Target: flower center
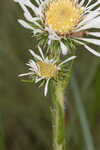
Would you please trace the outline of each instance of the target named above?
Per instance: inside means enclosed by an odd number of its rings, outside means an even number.
[[[51,64],[48,64],[44,62],[40,61],[36,63],[38,64],[40,69],[40,73],[42,77],[48,78],[55,77],[53,78],[57,77],[58,73],[57,67]]]
[[[46,11],[45,12],[45,24],[48,26],[52,25],[53,30],[59,34],[69,34],[70,31],[71,33],[71,31],[77,24],[79,22],[80,16],[81,15],[83,11],[81,7],[80,9],[72,0],[53,0],[49,5]]]

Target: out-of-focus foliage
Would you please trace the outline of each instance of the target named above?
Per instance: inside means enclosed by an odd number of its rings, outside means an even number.
[[[4,141],[6,145],[6,149],[13,150],[24,150],[31,149],[29,150],[37,149],[35,150],[41,149],[46,150],[47,148],[50,149],[51,142],[50,140],[51,132],[50,134],[51,128],[51,126],[49,110],[49,102],[43,95],[43,89],[38,88],[32,84],[25,83],[21,82],[19,78],[18,79],[18,74],[22,73],[27,72],[27,68],[26,68],[25,64],[31,56],[28,51],[29,47],[34,49],[34,40],[31,33],[23,28],[18,24],[17,19],[18,17],[22,16],[22,12],[18,5],[11,0],[5,1],[7,0],[1,0],[0,3],[0,117],[3,119],[0,119],[0,128],[4,127],[0,131],[3,130],[4,134]],[[0,150],[2,149],[3,150],[2,146],[0,146]]]
[[[50,96],[44,97],[43,94],[43,88],[38,88],[38,86],[30,83],[22,83],[18,77],[18,74],[25,72],[27,72],[27,68],[25,64],[31,56],[28,51],[29,48],[35,49],[35,43],[33,38],[31,32],[25,29],[18,24],[17,19],[23,17],[22,11],[18,5],[11,0],[1,0],[0,3],[0,150],[34,150],[51,150],[52,143],[51,136],[51,119],[49,109],[51,105],[51,100]],[[79,47],[77,50],[78,57],[73,68],[74,73],[75,71],[77,81],[79,85],[81,95],[86,113],[93,138],[93,141],[95,145],[95,150],[100,150],[100,59],[96,57]],[[73,96],[70,86],[65,94],[67,98],[65,98],[66,103],[69,103],[65,106],[70,109],[66,109],[66,122],[67,132],[66,130],[67,137],[67,141],[69,148],[68,150],[84,150],[84,140],[80,123],[77,113]]]

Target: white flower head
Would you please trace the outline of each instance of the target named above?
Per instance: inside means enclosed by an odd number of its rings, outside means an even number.
[[[66,63],[76,58],[76,56],[72,56],[68,58],[59,64],[57,66],[57,60],[53,59],[49,59],[48,57],[44,57],[44,55],[41,48],[39,47],[38,47],[40,54],[40,56],[36,54],[33,50],[29,50],[33,57],[34,57],[34,61],[33,59],[29,60],[29,61],[26,65],[30,66],[29,67],[29,72],[24,74],[20,74],[19,76],[21,77],[24,76],[28,76],[26,75],[33,77],[34,77],[35,83],[37,83],[41,81],[42,81],[43,84],[45,80],[46,81],[45,84],[44,93],[45,97],[47,95],[48,87],[48,86],[50,79],[55,78],[57,77],[60,70],[61,70],[61,66]]]
[[[95,55],[100,57],[100,53],[95,51],[95,50],[88,46],[86,43],[89,43],[100,46],[100,40],[96,38],[100,38],[100,10],[99,3],[100,5],[100,0],[97,0],[95,3],[91,0],[42,0],[35,0],[37,4],[37,6],[36,6],[29,0],[14,0],[14,1],[19,3],[24,12],[24,16],[26,20],[27,21],[19,20],[20,24],[24,27],[28,29],[33,30],[33,33],[38,36],[41,34],[45,35],[46,33],[48,40],[46,40],[48,45],[50,46],[53,42],[57,43],[58,40],[58,42],[61,50],[64,55],[67,54],[68,50],[68,45],[67,47],[68,41],[65,45],[66,40],[68,39],[82,45],[89,51]],[[27,7],[31,8],[32,9],[34,13],[34,17],[31,15]],[[95,29],[98,31],[96,32],[91,32],[90,29]],[[91,36],[95,38],[90,38]]]

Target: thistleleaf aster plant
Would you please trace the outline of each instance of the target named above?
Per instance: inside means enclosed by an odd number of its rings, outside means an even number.
[[[90,44],[88,43],[100,46],[100,39],[99,41],[100,35],[100,10],[99,3],[100,5],[100,0],[96,0],[98,1],[94,2],[91,0],[40,0],[35,0],[36,4],[35,6],[30,0],[14,0],[14,1],[19,3],[24,12],[24,16],[26,20],[26,21],[20,19],[18,20],[21,25],[28,29],[32,30],[34,34],[38,38],[39,42],[51,49],[56,50],[58,49],[59,51],[62,50],[63,55],[67,54],[72,47],[72,45],[76,43],[80,44],[86,48],[86,49],[92,53],[97,56],[100,56],[100,53],[96,51],[88,45]],[[31,8],[34,14],[32,16],[28,8]]]
[[[31,77],[33,81],[34,79],[35,83],[37,83],[41,81],[42,81],[41,84],[42,86],[45,82],[44,94],[45,96],[47,95],[48,87],[48,86],[50,79],[54,79],[54,78],[56,79],[59,74],[60,71],[62,71],[61,68],[61,66],[70,61],[76,58],[76,56],[72,56],[66,59],[60,63],[59,62],[58,64],[56,59],[51,59],[47,57],[44,57],[44,55],[41,48],[39,47],[38,47],[40,54],[40,56],[36,54],[33,50],[29,50],[30,52],[34,58],[34,61],[33,59],[29,60],[30,61],[26,64],[29,66],[29,72],[24,74],[20,74],[19,76],[21,77],[23,76],[27,76],[27,75]]]

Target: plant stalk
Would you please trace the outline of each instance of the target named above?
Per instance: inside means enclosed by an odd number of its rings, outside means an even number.
[[[74,61],[72,61],[71,66],[70,64],[69,70],[66,76],[63,80],[59,80],[57,81],[59,82],[55,83],[52,82],[51,92],[53,105],[53,110],[51,107],[50,111],[51,110],[52,119],[53,135],[53,150],[66,150],[65,133],[65,117],[64,108],[65,110],[64,106],[65,108],[64,103],[64,91],[68,85],[69,81],[70,73],[71,75],[72,68]]]
[[[55,134],[56,138],[55,136],[57,142],[56,143],[56,150],[63,150],[64,138],[60,144],[59,141],[60,136],[63,136],[59,134],[64,134],[60,132],[62,131],[58,131],[60,130],[60,122],[61,124],[60,120],[61,122],[63,118],[63,125],[62,123],[63,127],[64,130],[64,101],[63,92],[64,92],[62,87],[61,84],[62,83],[58,83],[55,90],[56,98],[56,117],[55,115],[56,119],[56,136]],[[61,113],[62,116],[61,117],[59,113]],[[59,110],[60,109],[62,110]],[[62,112],[59,112],[60,111]]]

